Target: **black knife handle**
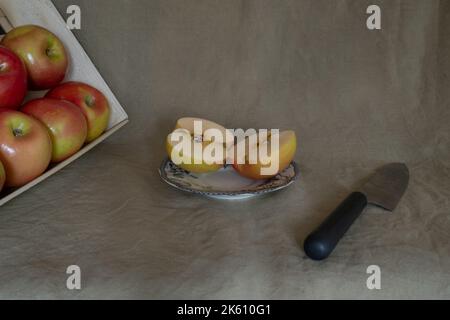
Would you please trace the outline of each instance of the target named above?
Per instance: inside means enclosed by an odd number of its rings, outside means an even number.
[[[367,205],[368,201],[365,195],[359,192],[354,192],[347,197],[316,230],[307,237],[304,243],[304,249],[307,256],[314,260],[322,260],[328,257],[337,245],[339,241],[359,216]]]

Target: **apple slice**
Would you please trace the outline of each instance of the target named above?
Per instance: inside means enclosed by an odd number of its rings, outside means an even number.
[[[257,180],[268,179],[275,176],[286,169],[292,161],[295,155],[297,147],[297,143],[296,136],[294,131],[284,131],[279,134],[279,153],[278,166],[274,173],[265,173],[274,163],[270,162],[267,164],[262,163],[259,154],[256,163],[250,163],[247,154],[246,156],[245,163],[239,162],[235,162],[233,166],[238,173],[244,177]],[[271,144],[271,136],[269,139],[259,142],[257,147],[259,152],[259,148],[267,148],[264,150],[271,150],[269,157],[273,152]],[[249,151],[254,150],[255,146],[253,145],[248,148]]]
[[[256,130],[252,133],[242,132],[245,136],[237,136],[237,141],[232,147],[234,148],[233,153],[230,153],[228,159],[233,159],[230,164],[243,164],[247,163],[254,164],[257,162],[258,152],[258,147],[260,143],[264,143],[268,139],[270,138],[270,130],[267,135],[259,134]]]
[[[217,163],[207,163],[203,158],[203,152],[196,152],[196,150],[204,150],[211,143],[204,141],[194,140],[189,133],[183,129],[176,129],[174,132],[168,135],[166,143],[166,149],[168,154],[172,161],[180,167],[187,171],[195,173],[208,173],[217,171],[224,166],[223,164]],[[180,139],[186,139],[183,141],[189,141],[191,153],[184,154],[182,150],[182,143],[180,143]],[[217,147],[222,147],[222,144],[216,144]],[[179,134],[177,138],[175,138],[175,134]],[[177,153],[177,157],[173,155]]]
[[[227,140],[230,146],[234,139],[233,134],[222,126],[214,122],[208,120],[197,118],[182,118],[177,121],[175,129],[167,138],[166,143],[166,149],[169,156],[174,163],[185,170],[195,173],[208,173],[217,171],[223,167],[226,162],[226,150]],[[216,161],[208,156],[207,150],[214,150],[222,149],[222,157]],[[211,133],[210,129],[216,129],[222,136],[222,141],[215,141],[210,137],[209,133]],[[185,154],[182,149],[183,145],[182,140],[190,144],[186,146],[191,151]],[[201,128],[195,128],[195,123],[201,124]]]

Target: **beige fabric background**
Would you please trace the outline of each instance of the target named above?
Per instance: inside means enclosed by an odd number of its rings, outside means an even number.
[[[127,127],[65,170],[0,209],[0,298],[291,298],[450,298],[450,118],[449,103],[450,1],[361,1],[171,0],[54,0],[55,4],[64,15],[67,5],[76,3],[82,8],[82,29],[76,35],[128,112],[131,120]],[[200,116],[223,123],[226,127],[295,129],[299,138],[298,160],[303,175],[292,188],[274,195],[242,202],[223,202],[181,193],[162,183],[156,170],[165,155],[164,138],[180,116]],[[302,248],[303,239],[349,192],[377,166],[393,161],[406,161],[411,171],[410,187],[394,214],[373,207],[366,211],[327,261],[317,263],[305,258]],[[76,264],[82,268],[82,291],[72,293],[65,288],[67,265]],[[375,3],[382,7],[382,31],[368,31],[365,26],[367,5]],[[382,269],[382,291],[368,291],[366,268],[374,263]]]

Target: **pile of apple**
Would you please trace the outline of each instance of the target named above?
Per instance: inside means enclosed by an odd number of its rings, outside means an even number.
[[[110,108],[106,97],[92,86],[79,82],[62,83],[68,70],[69,58],[64,46],[58,37],[44,28],[32,24],[15,28],[5,35],[0,44],[0,193],[4,187],[20,187],[30,182],[45,172],[51,163],[58,163],[67,159],[79,151],[83,146],[99,137],[107,128],[110,116]],[[22,105],[28,90],[37,91],[47,90],[45,96]]]
[[[224,152],[223,163],[207,163],[203,158],[195,159],[197,157],[202,156],[192,152],[187,156],[182,154],[183,162],[178,166],[189,172],[201,174],[213,173],[224,167],[224,164],[232,162],[233,166],[237,173],[246,178],[257,180],[264,180],[272,178],[287,169],[293,160],[295,156],[297,148],[297,141],[295,132],[291,130],[279,132],[278,172],[270,175],[263,174],[261,169],[269,164],[263,164],[260,158],[254,163],[248,159],[248,155],[245,155],[245,159],[237,159],[237,153],[235,149],[233,160],[227,159],[227,153]],[[168,136],[166,140],[166,150],[170,159],[174,149],[178,143],[172,136],[175,132],[186,135],[187,141],[191,141],[191,150],[195,150],[195,144],[201,144],[203,148],[212,143],[216,143],[221,144],[217,147],[227,149],[231,144],[231,148],[235,148],[234,135],[227,135],[225,127],[214,122],[205,119],[188,117],[179,119],[176,124],[175,129]],[[205,132],[209,129],[216,129],[220,131],[224,137],[223,142],[208,141],[205,137]],[[259,153],[260,143],[265,143],[264,150],[271,150],[271,140],[259,141],[254,145],[249,144],[247,136],[246,145],[247,151],[252,148]],[[201,122],[203,132],[202,136],[195,136],[194,127],[194,122]],[[192,159],[186,158],[191,156]]]

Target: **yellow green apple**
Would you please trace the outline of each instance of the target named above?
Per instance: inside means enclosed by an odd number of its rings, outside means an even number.
[[[87,120],[88,130],[86,141],[88,143],[92,142],[104,133],[108,126],[110,118],[110,107],[107,98],[99,90],[87,84],[79,82],[68,82],[62,84],[48,92],[46,96],[48,98],[60,99],[70,101],[79,107]]]
[[[53,146],[52,151],[52,163],[58,163],[64,161],[79,151],[86,141],[87,133],[87,122],[79,107],[68,101],[46,98],[41,98],[33,100],[24,105],[21,111],[41,121],[46,126],[49,131]]]

